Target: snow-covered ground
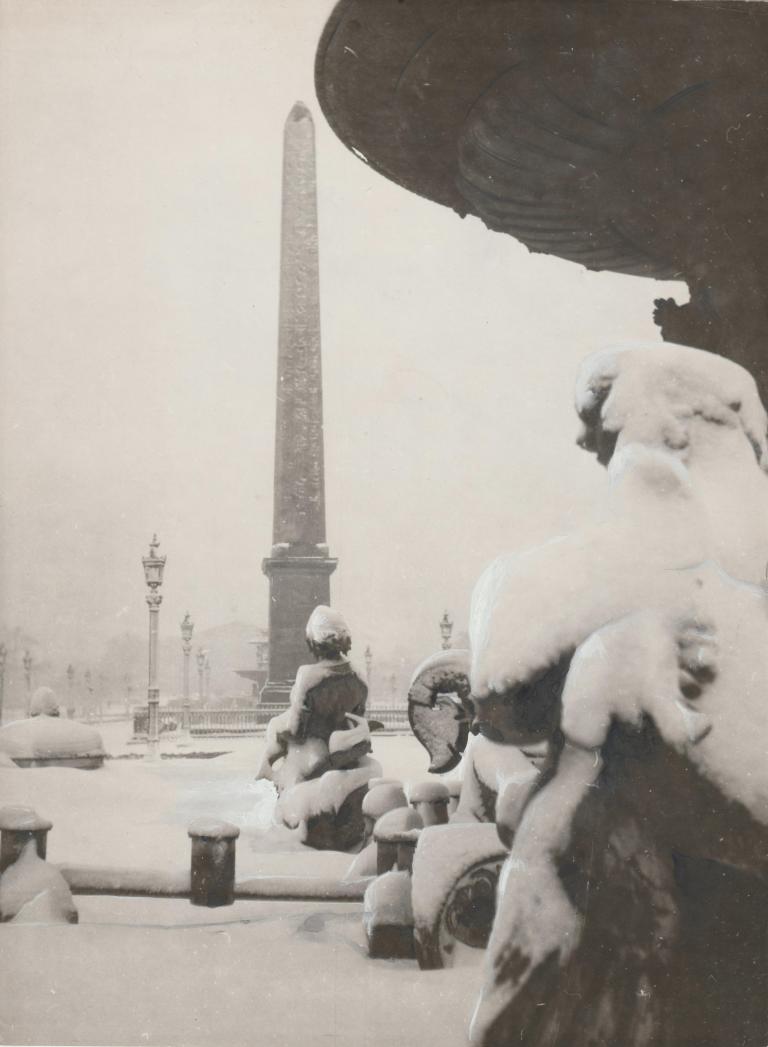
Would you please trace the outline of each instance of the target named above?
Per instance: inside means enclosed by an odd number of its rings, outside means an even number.
[[[241,902],[224,909],[202,910],[182,901],[77,897],[79,926],[3,925],[0,929],[0,1042],[7,1044],[256,1045],[262,1047],[327,1044],[337,1047],[378,1047],[383,1043],[462,1045],[479,984],[479,969],[420,972],[414,961],[372,961],[365,952],[360,904]],[[269,830],[274,800],[270,785],[252,780],[264,746],[261,738],[194,740],[192,750],[227,753],[212,759],[108,760],[100,771],[0,768],[0,804],[26,803],[53,821],[48,853],[50,861],[174,870],[189,868],[188,824],[201,813],[223,817],[241,827],[237,848],[237,879],[265,873],[341,877],[351,862],[350,855],[307,850],[286,834]],[[414,782],[426,778],[427,755],[412,736],[374,736],[374,753],[386,775]],[[103,727],[104,747],[114,756],[145,751],[128,743],[129,726],[120,722]],[[185,752],[171,739],[162,745],[165,752]]]

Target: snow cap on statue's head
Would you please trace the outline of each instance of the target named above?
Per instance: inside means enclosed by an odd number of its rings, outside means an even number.
[[[307,640],[312,644],[317,645],[339,643],[348,645],[352,643],[352,638],[349,634],[349,628],[338,610],[320,604],[313,610],[307,625]]]
[[[49,687],[45,686],[38,687],[32,696],[30,708],[30,715],[34,717],[40,715],[55,716],[59,716],[59,703],[53,690]]]
[[[583,423],[579,444],[597,455],[602,464],[607,464],[617,444],[639,443],[688,457],[696,427],[703,424],[710,433],[714,425],[722,433],[740,429],[761,468],[768,472],[767,416],[752,375],[738,364],[716,354],[684,346],[665,344],[649,347],[629,347],[597,352],[583,361],[576,383],[576,409]]]

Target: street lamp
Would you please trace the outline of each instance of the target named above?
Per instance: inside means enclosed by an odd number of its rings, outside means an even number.
[[[203,686],[203,676],[206,660],[206,654],[202,649],[198,649],[196,657],[196,661],[198,672],[198,693],[200,705],[202,706],[204,697]]]
[[[162,599],[159,589],[162,584],[166,557],[158,555],[159,540],[154,534],[147,556],[142,558],[146,584],[149,590],[146,596],[149,612],[148,698],[148,754],[150,758],[157,756],[159,733],[159,688],[157,684],[157,649],[158,641],[159,609]]]
[[[67,714],[70,719],[74,719],[75,709],[75,705],[73,695],[73,690],[75,671],[73,666],[69,664],[66,669],[67,689]]]
[[[446,650],[451,648],[451,637],[454,624],[446,610],[439,624],[440,631],[442,639],[442,649]]]
[[[7,653],[7,649],[5,643],[0,643],[0,725],[2,724],[4,693],[4,680],[5,664]]]
[[[209,660],[209,652],[205,651],[205,658],[204,670],[205,678],[205,699],[206,705],[210,705],[210,684],[211,668]]]
[[[92,721],[94,717],[93,708],[93,697],[92,676],[89,668],[85,670],[84,679],[87,691],[87,700],[86,698],[87,710],[86,714],[88,720]]]
[[[25,676],[26,692],[26,714],[29,718],[31,709],[31,675],[33,663],[32,657],[28,649],[26,650],[23,657],[22,662]]]
[[[365,649],[364,656],[366,667],[366,681],[369,689],[370,689],[373,654],[369,644]]]
[[[183,698],[182,713],[182,731],[188,735],[191,727],[190,718],[190,655],[192,647],[192,640],[194,625],[188,611],[181,623],[181,627],[183,658],[183,685],[182,694]]]

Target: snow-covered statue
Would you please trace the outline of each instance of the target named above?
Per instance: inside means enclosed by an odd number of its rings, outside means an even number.
[[[499,773],[494,811],[500,836],[511,848],[500,883],[482,996],[473,1021],[472,1041],[483,1046],[580,1047],[604,1042],[629,1047],[741,1044],[762,1047],[768,1041],[766,915],[768,902],[768,593],[762,583],[768,551],[767,419],[752,377],[732,361],[689,348],[668,346],[597,354],[586,361],[578,378],[576,404],[584,426],[580,442],[608,468],[606,503],[581,530],[495,562],[480,579],[473,596],[466,670],[411,705],[412,724],[439,763],[467,739],[467,720],[492,744],[516,746],[540,765],[533,784]]]
[[[30,717],[33,717],[42,715],[56,717],[60,716],[60,707],[59,702],[52,688],[45,686],[41,686],[36,689],[32,696],[30,704]]]
[[[7,755],[16,765],[23,767],[64,766],[82,769],[95,769],[101,767],[106,756],[100,733],[92,727],[60,717],[60,706],[54,691],[49,687],[43,686],[36,689],[31,700],[29,718],[11,722],[0,728],[0,753]]]
[[[322,849],[350,850],[360,844],[364,835],[362,804],[370,779],[381,775],[381,766],[367,755],[371,751],[370,734],[365,715],[367,688],[346,657],[351,647],[351,636],[342,615],[327,606],[317,606],[308,620],[306,632],[307,644],[317,662],[299,667],[286,711],[273,718],[267,726],[264,757],[257,778],[274,782],[279,794],[278,812],[286,826],[299,829],[303,843]]]

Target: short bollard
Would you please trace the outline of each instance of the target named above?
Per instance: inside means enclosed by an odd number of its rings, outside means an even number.
[[[400,784],[383,783],[379,786],[370,787],[362,802],[362,810],[364,822],[364,843],[370,842],[376,822],[385,814],[394,809],[407,808],[408,805],[404,790]]]
[[[428,781],[414,784],[411,788],[409,794],[409,800],[411,805],[420,816],[425,827],[447,823],[448,819],[449,791],[442,782]]]
[[[461,779],[449,779],[445,784],[449,794],[448,807],[448,812],[449,820],[453,813],[457,810],[460,798],[462,783]]]
[[[0,809],[0,874],[19,858],[27,842],[34,838],[37,856],[45,861],[47,846],[47,833],[52,827],[52,822],[39,816],[31,807],[21,806],[7,806]]]
[[[240,832],[239,828],[227,822],[209,818],[200,818],[189,826],[188,833],[192,841],[191,850],[191,903],[198,906],[211,907],[229,906],[234,902],[236,840]]]
[[[398,858],[398,849],[402,835],[415,830],[414,837],[416,837],[423,824],[418,814],[409,808],[397,808],[386,813],[377,820],[374,830],[374,839],[377,845],[377,875],[381,875],[399,865]],[[404,852],[403,859],[407,860]]]
[[[397,839],[397,854],[396,863],[398,871],[412,872],[416,846],[418,841],[420,830],[416,829],[400,834]]]

